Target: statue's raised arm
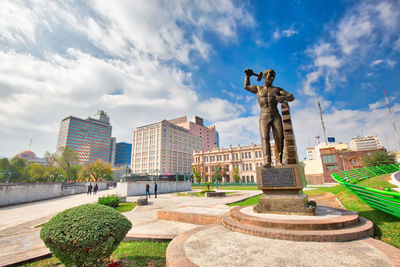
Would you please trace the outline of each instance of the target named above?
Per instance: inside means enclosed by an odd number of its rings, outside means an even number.
[[[251,69],[247,69],[243,72],[245,72],[245,75],[244,88],[249,91],[256,94],[258,91],[258,90],[257,86],[251,85],[250,84],[250,77],[254,75],[255,76],[257,76],[257,80],[260,81],[262,77],[262,73],[260,72],[258,75],[254,73]]]

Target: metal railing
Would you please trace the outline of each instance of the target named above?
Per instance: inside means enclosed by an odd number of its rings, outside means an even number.
[[[360,181],[384,174],[389,174],[395,172],[400,171],[400,163],[396,164],[393,164],[381,166],[367,167],[349,170],[336,173],[332,173],[332,178],[356,195],[369,206],[387,213],[399,218],[400,218],[400,193],[396,192],[392,192],[388,187],[382,190],[356,185]]]

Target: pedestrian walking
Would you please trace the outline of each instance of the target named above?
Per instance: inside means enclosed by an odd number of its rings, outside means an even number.
[[[96,183],[93,189],[94,189],[94,195],[96,195],[98,190],[98,186],[97,183]]]
[[[156,182],[154,182],[154,193],[156,199],[157,197],[157,192],[158,186]]]
[[[148,195],[150,199],[151,198],[150,193],[150,185],[148,184],[146,184],[146,198]]]
[[[88,189],[87,194],[89,195],[90,194],[91,196],[92,191],[92,187],[93,189],[91,182],[88,186]]]

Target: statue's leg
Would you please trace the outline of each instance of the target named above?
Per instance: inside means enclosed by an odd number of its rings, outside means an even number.
[[[271,166],[271,157],[270,138],[270,120],[271,119],[267,118],[260,117],[259,123],[261,140],[261,145],[262,151],[264,155],[265,162],[264,166],[267,167]]]
[[[273,133],[275,144],[275,149],[276,153],[275,157],[276,161],[276,164],[282,164],[283,154],[284,138],[282,121],[280,116],[276,116],[274,119],[272,126]]]

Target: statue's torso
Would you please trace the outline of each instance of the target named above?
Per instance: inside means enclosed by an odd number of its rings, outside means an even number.
[[[258,90],[257,94],[257,98],[261,109],[261,115],[270,116],[272,117],[279,116],[279,112],[277,106],[278,101],[277,103],[276,97],[279,96],[280,92],[280,88],[279,87],[275,87],[257,86]]]

